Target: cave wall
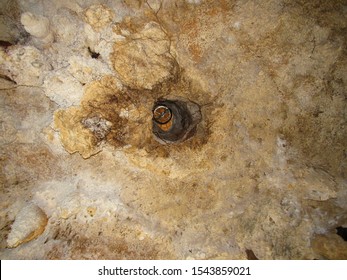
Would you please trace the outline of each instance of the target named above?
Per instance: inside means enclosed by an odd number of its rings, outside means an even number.
[[[347,227],[346,151],[346,101],[347,67],[346,43],[347,7],[345,1],[292,1],[288,0],[246,1],[145,1],[139,0],[109,1],[93,0],[87,1],[1,0],[0,51],[0,190],[0,259],[247,259],[251,256],[261,259],[347,259],[346,243],[336,232],[337,227]],[[200,106],[201,118],[194,136],[181,143],[167,144],[158,142],[152,134],[152,105],[160,98],[187,99]]]

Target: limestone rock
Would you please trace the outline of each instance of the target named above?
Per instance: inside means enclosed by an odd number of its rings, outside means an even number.
[[[5,42],[9,42],[11,44],[15,43],[21,36],[21,31],[19,27],[13,22],[9,21],[5,16],[1,15],[0,16],[0,40]]]
[[[155,85],[168,79],[175,75],[175,60],[170,52],[170,41],[160,25],[154,22],[149,22],[140,32],[129,36],[125,41],[115,42],[113,52],[111,55],[113,66],[124,84],[132,88],[139,89],[152,89]]]
[[[76,13],[69,9],[64,8],[58,10],[56,15],[51,19],[51,25],[54,32],[55,41],[61,43],[65,45],[72,46],[77,42],[75,41],[83,40],[83,24],[78,17]]]
[[[61,71],[56,71],[54,74],[50,73],[46,75],[43,85],[45,89],[45,95],[57,104],[63,108],[66,107],[77,105],[79,104],[82,98],[83,94],[83,87],[81,83],[75,78],[71,75],[67,75],[66,69]]]
[[[155,1],[104,1],[115,14],[113,20],[90,16],[96,23],[87,24],[85,10],[101,0],[19,0],[14,2],[27,3],[21,10],[48,17],[56,38],[49,48],[38,49],[32,37],[22,45],[2,46],[0,52],[0,69],[3,80],[12,84],[1,84],[0,108],[0,259],[242,259],[249,258],[268,259],[326,259],[345,258],[345,241],[331,231],[338,226],[346,227],[347,210],[345,97],[347,81],[347,59],[345,48],[347,22],[342,1],[277,1]],[[190,100],[200,106],[202,117],[194,136],[181,143],[164,145],[155,141],[152,128],[152,107],[159,98],[167,99],[171,95]],[[29,197],[50,216],[49,225],[40,237],[14,250],[7,248],[7,240],[14,220],[24,201]],[[56,8],[68,2],[82,7],[59,12]],[[88,159],[67,153],[76,152],[88,157],[102,149],[99,154]],[[30,66],[38,58],[43,68]],[[55,111],[53,130],[43,128],[51,123]],[[49,131],[51,141],[45,139],[45,131]],[[181,71],[176,75],[176,59]],[[46,95],[57,104],[48,102]],[[101,55],[93,58],[93,52]]]
[[[74,56],[69,59],[69,64],[68,71],[76,80],[82,84],[86,84],[99,79],[106,75],[110,75],[112,74],[111,70],[107,67],[100,61],[92,58],[88,59],[82,58],[79,56]]]
[[[85,19],[88,24],[92,26],[94,30],[99,31],[106,26],[111,23],[114,16],[114,15],[113,11],[104,5],[98,4],[97,5],[93,5],[88,8],[85,13]]]
[[[21,244],[28,242],[36,238],[42,234],[47,224],[48,218],[44,212],[41,208],[34,204],[29,204],[20,211],[16,217],[14,224],[13,223],[12,228],[7,240],[8,247],[13,248],[17,247]]]
[[[28,12],[21,14],[21,22],[24,26],[25,30],[29,33],[37,40],[36,42],[41,44],[43,45],[47,45],[53,42],[54,38],[53,32],[51,31],[49,19],[43,16],[35,15],[29,12]]]
[[[0,50],[0,74],[7,76],[17,83],[17,84],[31,86],[38,86],[42,85],[45,75],[46,71],[51,69],[49,62],[45,56],[35,47],[31,46],[24,46],[16,45],[7,52]]]
[[[70,153],[79,152],[84,158],[88,158],[102,150],[101,143],[105,140],[109,144],[116,147],[121,147],[128,144],[133,145],[137,145],[151,137],[148,130],[145,126],[138,125],[138,122],[142,122],[150,116],[144,107],[140,105],[135,108],[128,93],[121,90],[118,80],[112,76],[105,76],[101,80],[92,82],[87,86],[79,107],[69,107],[68,109],[55,112],[54,123],[55,128],[60,132],[60,139],[65,149]]]
[[[337,197],[337,191],[336,184],[333,178],[326,173],[320,170],[307,169],[307,170],[299,172],[302,174],[305,173],[305,180],[301,182],[305,187],[305,199],[317,200],[318,201],[323,201]]]
[[[19,22],[20,12],[20,8],[17,1],[1,1],[0,10],[0,41],[6,42],[10,44],[22,43],[25,39],[25,32],[20,23]]]
[[[336,234],[332,234],[324,235],[317,235],[313,241],[312,246],[314,251],[317,255],[317,257],[325,259],[336,260],[346,260],[347,258],[347,243],[340,237]]]
[[[83,126],[82,121],[84,116],[82,110],[77,107],[71,107],[66,110],[60,110],[55,113],[54,117],[54,121],[55,127],[59,130],[60,134],[60,138],[63,145],[66,150],[71,154],[77,152],[81,154],[83,158],[88,158],[93,155],[99,152],[101,148],[97,146],[97,139],[90,130]]]

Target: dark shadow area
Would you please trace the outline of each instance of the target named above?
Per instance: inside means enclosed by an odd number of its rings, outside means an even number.
[[[337,232],[337,236],[338,235],[343,238],[344,241],[347,241],[347,228],[341,227],[342,226],[336,228]]]

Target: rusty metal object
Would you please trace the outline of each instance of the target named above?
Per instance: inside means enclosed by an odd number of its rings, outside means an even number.
[[[161,105],[158,105],[153,111],[153,117],[155,121],[159,124],[165,124],[169,122],[172,118],[172,113],[171,109],[165,106]]]
[[[200,122],[201,118],[200,108],[197,104],[187,100],[177,100],[159,99],[154,105],[153,110],[152,129],[155,136],[158,141],[164,144],[169,143],[179,143],[184,141],[194,135],[196,128],[197,124]]]

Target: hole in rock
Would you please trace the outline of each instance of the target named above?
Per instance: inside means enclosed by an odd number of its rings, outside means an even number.
[[[174,143],[179,143],[191,138],[195,134],[197,125],[201,120],[200,106],[197,104],[188,100],[179,99],[173,100],[163,99],[159,99],[153,106],[152,130],[156,140],[163,144]]]
[[[347,241],[347,228],[341,227],[342,226],[336,228],[337,232],[338,235],[343,238],[344,241]]]
[[[99,53],[92,51],[90,47],[88,47],[88,51],[90,55],[93,59],[98,59],[100,55]]]
[[[251,249],[246,249],[246,252],[245,250],[247,257],[247,259],[250,260],[258,260],[258,259],[254,253]]]
[[[6,48],[13,45],[11,44],[13,43],[11,43],[7,41],[0,40],[0,46]]]

